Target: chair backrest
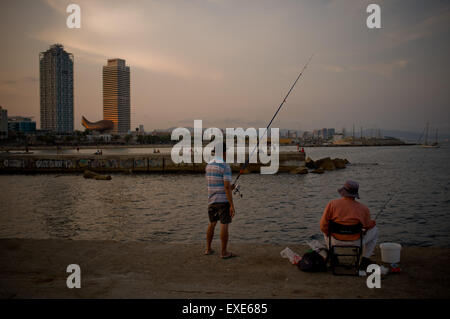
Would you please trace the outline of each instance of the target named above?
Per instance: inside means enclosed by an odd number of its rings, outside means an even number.
[[[340,224],[330,220],[329,223],[329,232],[328,236],[331,236],[331,234],[349,235],[354,234],[362,234],[362,227],[363,227],[361,223],[350,225],[346,225]]]

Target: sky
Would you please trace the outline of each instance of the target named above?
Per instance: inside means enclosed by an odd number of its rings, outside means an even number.
[[[345,0],[147,0],[143,1],[97,0],[13,0],[0,2],[0,105],[8,110],[9,115],[34,116],[39,128],[39,52],[46,51],[52,43],[61,43],[74,57],[74,99],[75,129],[81,129],[81,115],[92,121],[102,120],[102,67],[109,58],[124,58],[131,69],[131,128],[143,124],[146,131],[174,127],[192,127],[195,119],[202,119],[204,127],[265,127],[308,58],[316,54],[275,121],[273,127],[306,130],[325,127],[349,130],[353,127],[422,131],[427,121],[441,132],[450,133],[450,61],[450,1],[374,0],[367,1]],[[381,29],[370,29],[366,27],[367,7],[371,2],[381,6]],[[81,29],[68,29],[66,8],[71,2],[81,6]]]

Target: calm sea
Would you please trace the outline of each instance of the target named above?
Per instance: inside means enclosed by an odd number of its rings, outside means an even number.
[[[327,156],[346,158],[352,163],[346,169],[323,174],[293,175],[288,174],[268,175],[253,174],[241,176],[241,190],[244,198],[235,198],[237,214],[231,226],[231,241],[260,243],[303,243],[308,240],[322,238],[318,225],[323,209],[328,201],[338,197],[336,189],[348,178],[360,182],[360,201],[369,206],[374,217],[391,197],[393,197],[377,220],[380,231],[380,241],[393,241],[408,245],[429,245],[450,246],[450,144],[443,144],[440,149],[425,149],[418,146],[382,147],[306,148],[307,155],[315,159]],[[195,242],[204,240],[207,223],[206,181],[203,175],[179,175],[171,174],[133,175],[115,174],[111,181],[86,180],[80,175],[0,175],[0,238],[54,238],[132,241]],[[127,152],[153,152],[145,149],[134,149]]]

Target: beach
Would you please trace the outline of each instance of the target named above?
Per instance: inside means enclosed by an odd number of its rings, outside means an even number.
[[[383,275],[380,289],[369,289],[366,284],[366,277],[335,276],[329,271],[325,273],[305,273],[280,256],[280,251],[288,246],[300,255],[307,251],[307,246],[295,244],[287,245],[231,243],[230,250],[239,256],[223,261],[219,255],[219,243],[217,238],[213,244],[216,254],[203,256],[204,246],[203,242],[183,244],[154,242],[46,239],[0,239],[0,298],[220,298],[389,298],[450,298],[450,277],[448,270],[450,259],[450,248],[430,247],[403,247],[401,258],[402,273]],[[69,289],[66,285],[67,276],[66,269],[69,264],[78,264],[81,269],[81,289]],[[374,259],[380,263],[380,252],[377,246]]]

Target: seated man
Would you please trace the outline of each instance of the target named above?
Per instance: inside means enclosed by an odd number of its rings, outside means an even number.
[[[358,190],[360,185],[356,182],[348,180],[338,191],[342,198],[333,200],[328,203],[323,213],[323,215],[320,221],[320,228],[324,235],[327,246],[328,244],[328,225],[330,220],[343,225],[352,225],[360,223],[363,225],[363,258],[361,259],[360,268],[364,270],[371,264],[370,257],[373,253],[378,237],[378,230],[375,221],[371,219],[369,209],[361,203],[355,200],[355,198],[359,198]],[[333,236],[339,241],[343,241],[347,244],[352,244],[359,245],[360,243],[358,234],[352,235],[341,235],[337,234]]]

